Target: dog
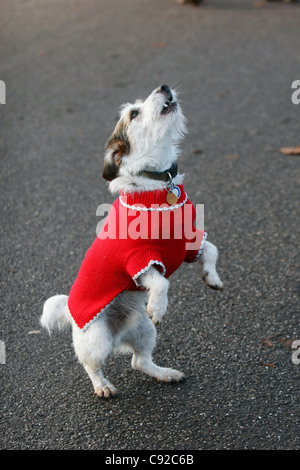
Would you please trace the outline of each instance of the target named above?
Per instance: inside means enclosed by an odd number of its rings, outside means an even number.
[[[195,221],[195,208],[190,202],[183,186],[184,175],[178,173],[177,161],[179,152],[178,145],[186,132],[186,122],[175,92],[165,84],[156,89],[144,100],[137,100],[134,104],[127,103],[122,107],[119,120],[105,147],[103,178],[108,181],[110,191],[119,195],[108,214],[101,231],[88,251],[69,294],[52,296],[45,302],[40,320],[42,326],[50,331],[72,325],[74,351],[91,380],[96,394],[107,399],[116,395],[117,390],[102,373],[102,367],[106,359],[117,352],[130,352],[132,356],[131,366],[162,382],[178,382],[185,379],[183,372],[171,368],[158,366],[153,362],[152,353],[156,345],[157,327],[167,310],[168,300],[169,276],[184,262],[198,261],[202,264],[203,278],[207,285],[215,289],[222,289],[223,285],[216,270],[218,251],[216,246],[206,240],[206,233],[193,227],[188,236],[183,235],[176,238],[173,232],[182,226],[183,218],[193,225]],[[121,226],[124,218],[126,236],[110,236],[110,232],[116,235],[116,224],[119,230],[125,230]],[[161,236],[161,222],[165,231],[173,234],[165,239]],[[141,227],[144,223],[146,229],[141,237]],[[155,228],[152,238],[147,235]],[[186,249],[188,240],[192,249]]]

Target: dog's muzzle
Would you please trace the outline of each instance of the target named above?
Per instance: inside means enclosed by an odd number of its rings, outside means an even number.
[[[162,93],[166,99],[162,109],[161,112],[162,115],[166,115],[173,111],[177,110],[177,103],[173,101],[173,96],[171,90],[168,85],[163,84],[157,91],[158,93]]]

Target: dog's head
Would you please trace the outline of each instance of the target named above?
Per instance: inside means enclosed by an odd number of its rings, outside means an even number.
[[[166,85],[162,85],[151,93],[145,101],[138,100],[133,104],[127,104],[122,107],[120,118],[113,133],[106,144],[106,151],[104,161],[103,177],[110,182],[119,176],[128,177],[134,177],[144,170],[164,171],[177,159],[176,146],[185,131],[185,119],[182,113],[180,106],[176,100],[176,93]]]

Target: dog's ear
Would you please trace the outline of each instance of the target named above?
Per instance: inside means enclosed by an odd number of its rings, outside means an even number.
[[[120,126],[119,123],[116,128],[114,133],[108,141],[106,145],[106,152],[104,160],[104,165],[102,177],[108,181],[111,181],[118,176],[123,157],[129,154],[130,150],[130,144],[127,136],[125,132],[124,126]]]
[[[122,156],[118,151],[113,151],[111,150],[106,153],[104,160],[104,164],[102,176],[108,181],[112,181],[114,179],[118,176],[119,168],[121,164]]]

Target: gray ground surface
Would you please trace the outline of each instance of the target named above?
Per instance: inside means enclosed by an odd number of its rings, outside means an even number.
[[[300,5],[234,0],[207,0],[202,7],[181,6],[170,0],[50,0],[2,0],[0,79],[7,85],[7,105],[0,105],[1,129],[1,339],[6,345],[6,365],[0,365],[1,408],[0,449],[182,449],[299,449],[299,366],[292,362],[291,340],[300,340],[299,315],[299,157],[285,156],[278,149],[299,144],[300,105],[291,104],[291,83],[299,78]],[[101,176],[104,143],[114,127],[120,103],[143,97],[163,82],[178,87],[190,133],[183,143],[180,167],[186,174],[185,187],[193,203],[205,203],[205,224],[210,240],[220,248],[219,273],[226,287],[222,293],[209,290],[202,282],[199,267],[185,264],[172,278],[169,311],[158,331],[155,362],[184,370],[188,379],[182,384],[164,385],[130,368],[130,359],[124,356],[108,361],[105,372],[120,392],[117,398],[105,402],[94,395],[91,383],[74,356],[69,331],[48,337],[38,324],[44,301],[48,296],[69,291],[85,253],[94,238],[97,221],[96,208],[100,203],[113,201]]]

